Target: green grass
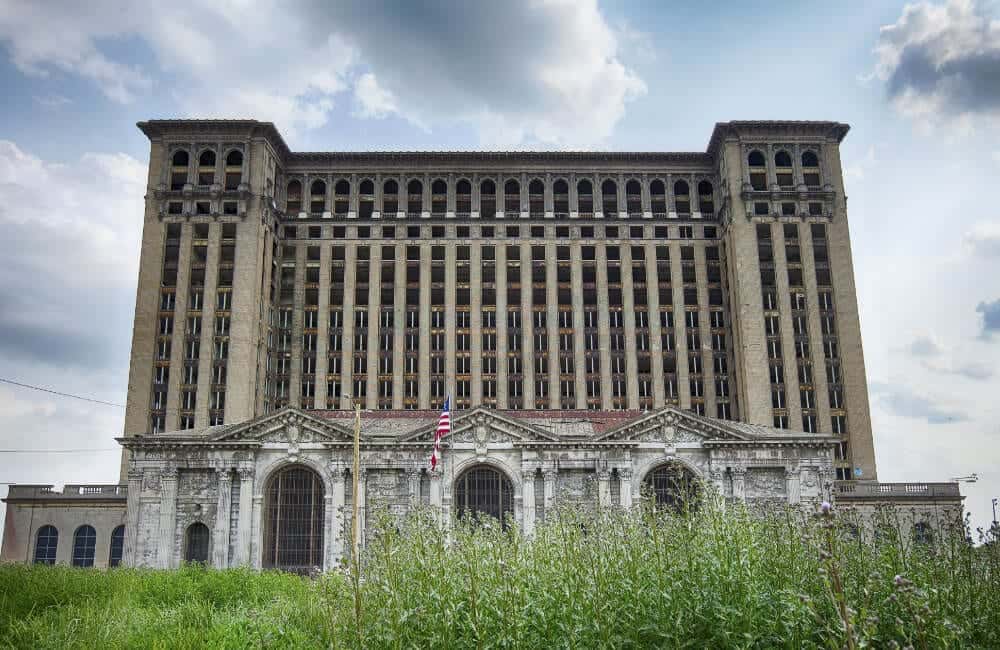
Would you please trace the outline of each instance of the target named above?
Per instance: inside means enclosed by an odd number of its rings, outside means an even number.
[[[849,538],[837,520],[784,512],[765,517],[706,509],[697,514],[678,516],[643,511],[594,514],[567,511],[537,530],[533,541],[495,525],[458,525],[445,535],[425,511],[400,522],[379,518],[379,532],[367,547],[362,582],[361,644],[366,648],[552,648],[627,647],[756,648],[927,647],[1000,647],[1000,552],[995,544],[975,548],[965,543],[962,529],[937,533],[935,543],[921,546],[890,532],[875,547]],[[275,572],[217,571],[194,566],[171,572],[121,569],[104,572],[57,567],[0,566],[0,647],[35,648],[358,647],[359,641],[350,576],[338,571],[313,580]]]

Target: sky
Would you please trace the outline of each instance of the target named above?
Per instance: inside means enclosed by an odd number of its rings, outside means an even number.
[[[273,120],[294,150],[558,149],[703,151],[715,122],[746,119],[837,120],[852,125],[841,149],[880,480],[941,482],[976,473],[980,481],[962,485],[974,527],[990,525],[992,499],[1000,495],[1000,205],[994,196],[1000,174],[1000,3],[992,1],[802,3],[670,4],[654,0],[512,0],[503,3],[442,0],[425,7],[406,0],[272,2],[265,0],[30,2],[0,0],[0,319],[0,377],[121,405],[125,398],[149,144],[134,122],[155,118],[208,117]],[[0,384],[0,482],[40,483],[117,482],[123,409]]]

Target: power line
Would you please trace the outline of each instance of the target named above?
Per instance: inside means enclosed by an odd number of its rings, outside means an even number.
[[[90,448],[88,449],[0,449],[0,453],[78,453],[97,452],[120,451],[120,448]]]
[[[53,390],[42,387],[27,384],[18,382],[8,379],[0,378],[0,383],[4,383],[56,395],[104,405],[122,408],[126,407],[123,405],[109,402]]]

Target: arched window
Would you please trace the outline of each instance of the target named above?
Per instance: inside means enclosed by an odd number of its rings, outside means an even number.
[[[36,543],[34,557],[34,563],[39,564],[47,564],[51,565],[55,563],[58,543],[58,531],[54,526],[46,525],[38,529],[36,536]]]
[[[507,216],[520,216],[520,185],[516,180],[510,179],[504,184],[504,210]]]
[[[225,191],[234,191],[238,189],[242,179],[242,171],[243,155],[241,151],[237,150],[232,150],[226,155],[225,184]]]
[[[211,150],[205,150],[199,155],[198,172],[198,184],[203,186],[214,184],[215,175],[216,153]]]
[[[269,480],[265,491],[264,540],[262,551],[262,561],[264,568],[274,568],[301,573],[307,573],[314,568],[323,566],[324,522],[324,491],[322,481],[318,475],[308,468],[300,465],[293,465],[276,472]]]
[[[924,521],[918,521],[913,526],[912,534],[913,536],[913,541],[918,544],[930,544],[933,540],[932,530],[929,524]]]
[[[447,210],[447,191],[448,193],[447,183],[442,179],[436,179],[432,182],[431,193],[431,212],[437,216],[443,216]]]
[[[677,214],[690,214],[690,191],[688,183],[683,180],[679,180],[674,183],[675,206]]]
[[[767,187],[766,159],[762,152],[755,150],[748,155],[748,160],[750,183],[753,190],[760,191],[765,191]]]
[[[664,182],[659,179],[654,179],[650,185],[650,191],[651,209],[655,216],[666,216],[667,210],[667,205],[666,188]]]
[[[72,560],[72,565],[78,567],[92,567],[94,564],[96,545],[96,531],[91,525],[82,525],[74,532],[74,540]]]
[[[801,157],[803,180],[804,184],[810,187],[820,187],[820,182],[819,163],[817,154],[812,151],[804,151]]]
[[[471,213],[472,197],[472,187],[470,181],[466,179],[460,179],[456,185],[456,212],[460,215],[466,216]]]
[[[626,208],[628,213],[633,216],[641,216],[642,210],[642,194],[641,185],[639,181],[635,179],[631,179],[626,182]]]
[[[775,155],[776,179],[779,186],[784,187],[789,187],[794,185],[793,179],[792,160],[790,154],[786,151],[778,151]]]
[[[643,482],[649,496],[653,498],[656,506],[668,508],[679,511],[687,507],[692,507],[696,505],[698,495],[697,482],[692,472],[680,463],[676,462],[668,462],[657,467],[648,473]]]
[[[383,217],[388,216],[395,216],[399,209],[399,197],[398,199],[399,185],[395,180],[390,179],[384,182],[383,186],[382,213]]]
[[[533,217],[543,216],[545,211],[544,198],[545,189],[543,181],[536,178],[529,183],[529,214]]]
[[[286,213],[291,215],[299,213],[302,209],[302,184],[298,179],[293,179],[287,184],[286,199]]]
[[[703,180],[698,183],[699,205],[699,210],[704,217],[710,217],[714,215],[714,196],[712,183],[707,180]]]
[[[578,182],[577,190],[578,198],[578,212],[582,215],[593,215],[593,188],[591,182],[587,179],[583,179]]]
[[[310,212],[313,214],[319,214],[324,212],[326,208],[326,183],[321,180],[317,180],[312,183],[310,190]]]
[[[350,206],[350,199],[351,187],[349,182],[344,179],[340,179],[335,183],[334,190],[334,213],[340,215],[344,215],[348,214]]]
[[[123,559],[124,541],[125,525],[120,525],[113,529],[110,539],[109,562],[109,567],[116,567],[120,565]]]
[[[189,153],[185,150],[178,150],[173,155],[171,161],[170,189],[175,191],[182,190],[188,179]]]
[[[553,185],[553,204],[555,215],[563,217],[568,216],[569,210],[569,189],[567,181],[563,179],[557,179]]]
[[[409,182],[407,188],[408,197],[407,204],[407,211],[410,215],[419,216],[423,210],[423,188],[422,183],[418,180],[414,179]]]
[[[513,515],[513,490],[511,482],[502,471],[488,465],[477,465],[462,473],[455,482],[455,499],[458,517],[473,516],[481,514],[492,516],[505,523],[508,515]]]
[[[359,216],[362,218],[370,218],[374,211],[374,182],[370,179],[363,179],[359,186]]]
[[[491,216],[495,216],[497,211],[496,194],[496,185],[492,179],[486,179],[481,182],[480,191],[480,213],[482,217]]]
[[[613,181],[609,179],[603,182],[601,186],[602,198],[602,210],[605,214],[617,216],[618,211],[617,198],[617,184]]]
[[[206,525],[200,522],[195,522],[188,527],[185,535],[184,562],[190,562],[207,563],[209,550],[210,534],[209,530]]]

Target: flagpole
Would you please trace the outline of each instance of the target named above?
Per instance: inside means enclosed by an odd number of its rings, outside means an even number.
[[[360,448],[361,410],[360,402],[355,401],[355,421],[352,480],[353,484],[352,521],[352,548],[351,565],[355,604],[355,623],[358,649],[363,647],[363,638],[361,626],[362,604],[360,585],[360,544],[359,499]]]
[[[359,484],[360,462],[360,439],[361,411],[360,402],[355,402],[355,422],[352,479],[353,484],[352,521],[352,541],[353,545],[352,558],[353,563],[357,564],[359,560],[358,556],[360,544],[359,507]]]

